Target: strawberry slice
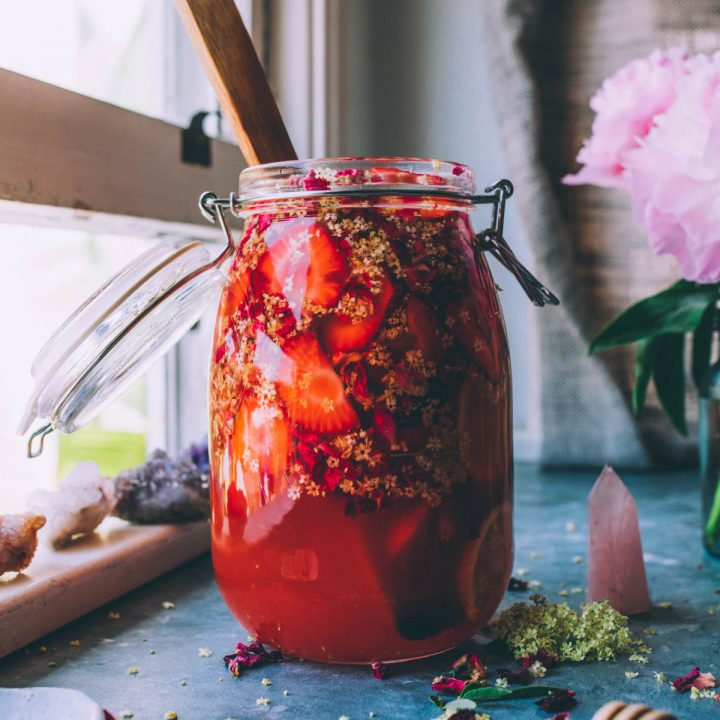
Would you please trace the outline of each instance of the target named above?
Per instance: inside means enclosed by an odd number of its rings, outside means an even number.
[[[226,284],[219,308],[219,312],[222,316],[227,317],[232,316],[236,311],[244,306],[247,301],[248,293],[250,286],[250,275],[248,270],[239,273],[237,272],[232,273]]]
[[[407,318],[408,330],[415,339],[415,347],[422,351],[424,359],[437,362],[442,354],[441,338],[437,321],[431,309],[415,296],[410,295],[407,302]]]
[[[255,291],[259,293],[279,293],[285,296],[292,307],[298,310],[309,304],[328,308],[337,302],[343,287],[347,270],[344,254],[325,227],[310,218],[301,218],[276,223],[267,230],[265,237],[268,250],[259,260],[253,282]]]
[[[478,303],[471,298],[467,298],[448,309],[448,316],[453,317],[452,331],[464,351],[469,357],[490,380],[497,381],[500,375],[502,364],[502,360],[498,344],[501,329],[492,326],[500,321],[496,317],[487,317],[483,323],[478,312]]]
[[[250,509],[263,505],[283,489],[285,472],[288,465],[290,446],[290,429],[278,403],[260,405],[254,397],[247,395],[235,417],[235,425],[232,436],[234,461],[242,466],[245,498]]]
[[[306,333],[288,339],[281,348],[287,360],[291,363],[290,382],[284,379],[287,373],[280,373],[278,385],[279,394],[285,402],[290,419],[305,429],[315,432],[329,432],[336,433],[346,431],[358,425],[359,421],[357,414],[347,398],[342,381],[333,368],[314,336]]]
[[[371,301],[373,306],[373,312],[358,322],[354,322],[349,318],[341,316],[328,316],[321,319],[318,325],[318,334],[323,345],[329,354],[333,355],[337,352],[346,352],[364,348],[380,328],[393,295],[393,286],[389,279],[383,275],[379,294],[365,293]]]

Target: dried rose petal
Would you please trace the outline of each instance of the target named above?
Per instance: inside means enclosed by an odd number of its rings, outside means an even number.
[[[465,653],[452,663],[453,677],[464,679],[469,679],[473,681],[477,681],[485,677],[486,669],[481,660],[474,654]]]
[[[436,677],[432,684],[432,691],[453,694],[460,694],[464,688],[468,681],[457,678],[444,676]]]
[[[684,692],[689,691],[693,684],[698,678],[700,674],[700,669],[698,665],[689,671],[685,676],[680,676],[674,679],[672,684],[673,689],[679,692]]]
[[[522,657],[519,662],[522,668],[528,668],[536,662],[538,662],[546,668],[552,667],[558,664],[559,658],[543,649],[539,649],[537,653],[533,654],[529,653]]]
[[[529,668],[523,668],[519,671],[515,671],[510,669],[502,669],[498,670],[498,675],[501,679],[505,679],[511,684],[529,685],[534,679],[530,673]]]
[[[364,172],[356,168],[346,168],[336,172],[335,177],[339,184],[343,184],[343,181],[340,181],[340,178],[348,178],[347,184],[355,182],[361,182],[364,176]]]
[[[571,690],[563,690],[552,694],[536,702],[537,705],[547,712],[553,713],[566,711],[572,709],[577,703],[575,696],[575,692]]]
[[[714,676],[710,673],[700,673],[697,680],[693,684],[693,686],[700,690],[704,689],[715,688],[718,684]]]
[[[508,587],[508,591],[513,592],[521,592],[527,590],[529,584],[527,580],[511,577],[509,583]]]
[[[304,189],[308,191],[321,191],[328,190],[331,186],[329,181],[316,175],[314,169],[311,169],[303,180]]]
[[[672,685],[673,689],[679,692],[687,692],[693,687],[702,690],[717,687],[717,682],[714,676],[710,673],[701,673],[699,665],[690,670],[690,672],[684,676],[681,676],[672,681]]]
[[[383,680],[385,676],[387,671],[387,667],[379,660],[375,660],[371,662],[371,667],[372,673],[374,678],[378,680]]]
[[[276,651],[269,651],[259,642],[255,641],[247,645],[240,643],[237,644],[235,653],[225,656],[224,661],[227,668],[234,677],[238,677],[244,669],[248,669],[259,665],[278,662],[283,659],[282,654]]]

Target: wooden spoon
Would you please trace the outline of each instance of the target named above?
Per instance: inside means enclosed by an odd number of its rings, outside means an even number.
[[[174,0],[180,15],[218,98],[222,109],[230,123],[246,162],[250,165],[298,159],[296,155],[263,69],[241,17],[233,0]]]

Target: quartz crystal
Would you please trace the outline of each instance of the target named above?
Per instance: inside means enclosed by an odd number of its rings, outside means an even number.
[[[651,608],[639,529],[636,502],[616,472],[608,465],[603,470],[589,495],[588,503],[589,531],[588,602],[607,600],[615,610],[627,615],[647,612]]]
[[[59,548],[68,544],[76,537],[92,533],[106,516],[112,507],[114,500],[114,488],[111,480],[102,476],[95,462],[82,462],[73,467],[56,491],[37,490],[29,497],[29,508],[31,512],[44,515],[47,520],[46,527],[40,532],[40,537],[43,542],[55,548]]]

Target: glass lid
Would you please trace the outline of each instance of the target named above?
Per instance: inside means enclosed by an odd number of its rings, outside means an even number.
[[[41,453],[43,438],[54,429],[69,434],[84,425],[115,399],[155,361],[183,336],[217,296],[224,279],[221,267],[235,247],[221,207],[214,204],[215,196],[208,193],[201,198],[201,208],[207,219],[217,219],[226,233],[227,245],[215,260],[202,242],[194,242],[178,247],[162,242],[140,255],[112,277],[68,317],[41,349],[31,367],[35,386],[17,431],[24,435],[37,420],[43,423],[30,437],[27,453],[31,458]]]

